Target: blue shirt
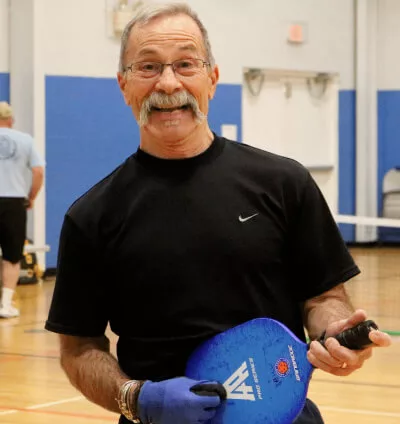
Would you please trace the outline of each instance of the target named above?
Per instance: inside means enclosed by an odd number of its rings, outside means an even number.
[[[31,170],[33,167],[44,166],[44,161],[40,156],[35,148],[33,139],[30,135],[13,129],[5,128],[0,128],[0,197],[17,197],[24,198],[28,197],[31,188],[32,180],[32,174]]]

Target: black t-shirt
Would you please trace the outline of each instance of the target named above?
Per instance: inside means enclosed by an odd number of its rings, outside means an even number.
[[[103,335],[108,324],[119,337],[117,351],[120,366],[131,378],[159,380],[183,375],[187,358],[197,345],[217,333],[256,317],[270,317],[282,322],[304,341],[301,303],[360,273],[343,241],[322,194],[306,169],[295,161],[215,136],[212,145],[200,155],[186,159],[162,159],[151,156],[139,149],[111,174],[92,188],[72,205],[65,216],[60,241],[56,284],[46,329],[63,334],[91,337]]]

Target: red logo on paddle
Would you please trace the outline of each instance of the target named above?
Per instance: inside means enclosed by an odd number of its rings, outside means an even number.
[[[275,365],[275,369],[277,374],[282,377],[286,377],[288,375],[290,367],[289,362],[285,359],[279,359],[276,363]]]

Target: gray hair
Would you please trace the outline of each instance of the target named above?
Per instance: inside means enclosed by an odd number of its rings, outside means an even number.
[[[141,25],[149,23],[152,20],[159,17],[184,14],[192,18],[198,26],[202,35],[206,52],[207,59],[211,66],[214,67],[215,61],[211,49],[211,45],[209,40],[208,33],[206,29],[196,13],[186,4],[182,3],[171,3],[167,4],[151,4],[140,8],[132,19],[126,26],[121,37],[121,43],[119,65],[119,70],[122,74],[125,69],[124,63],[125,53],[127,48],[127,44],[133,27],[138,24]]]

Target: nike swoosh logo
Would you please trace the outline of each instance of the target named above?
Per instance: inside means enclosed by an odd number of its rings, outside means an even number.
[[[247,221],[257,216],[258,215],[260,214],[258,213],[256,213],[252,215],[244,218],[240,215],[239,217],[239,221],[242,222],[242,223]]]

